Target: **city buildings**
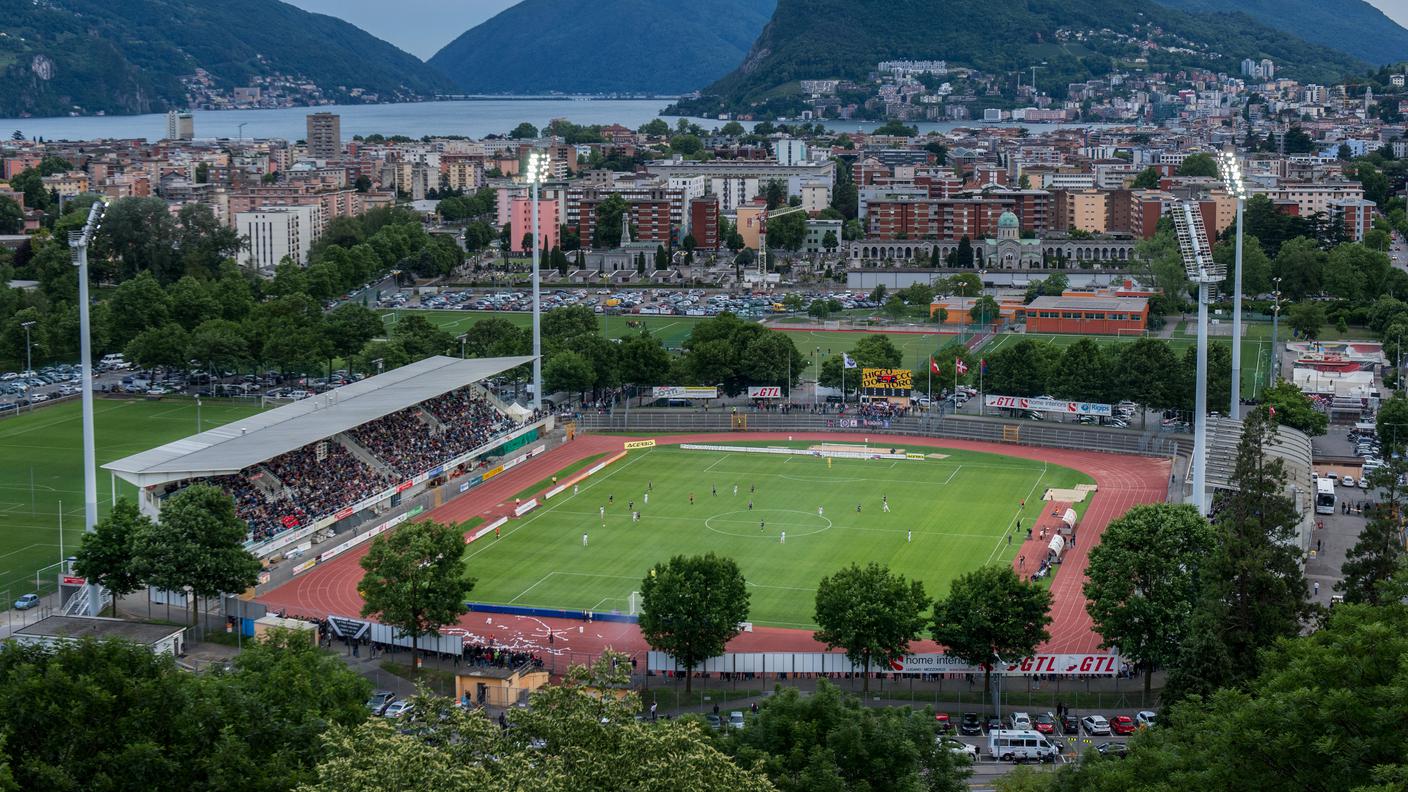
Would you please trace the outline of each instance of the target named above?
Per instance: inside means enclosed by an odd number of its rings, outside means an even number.
[[[319,112],[307,115],[307,131],[305,139],[309,155],[313,158],[325,160],[338,158],[342,152],[340,125],[340,115],[328,112]]]

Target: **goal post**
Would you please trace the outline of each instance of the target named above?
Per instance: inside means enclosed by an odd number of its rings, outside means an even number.
[[[628,597],[628,614],[631,616],[640,616],[641,593],[637,591],[631,591]]]
[[[1123,339],[1136,339],[1145,337],[1149,337],[1150,333],[1147,329],[1122,328],[1117,328],[1116,331],[1117,336]]]

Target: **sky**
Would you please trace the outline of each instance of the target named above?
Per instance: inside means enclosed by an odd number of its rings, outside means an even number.
[[[393,0],[389,3],[385,0],[288,0],[292,4],[310,11],[337,16],[423,59],[427,59],[460,34],[514,4],[519,0]],[[1408,27],[1408,0],[1368,0],[1403,27]]]
[[[388,0],[286,0],[292,4],[306,10],[339,17],[423,59],[427,59],[462,33],[518,2],[518,0]],[[1408,0],[1392,0],[1407,4]]]

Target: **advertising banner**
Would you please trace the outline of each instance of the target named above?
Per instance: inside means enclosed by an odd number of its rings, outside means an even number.
[[[861,387],[868,388],[902,389],[907,393],[912,390],[912,371],[905,369],[888,369],[866,368],[862,370]]]
[[[841,653],[815,652],[777,653],[729,653],[706,660],[697,670],[712,673],[849,673],[860,670]],[[1121,668],[1121,660],[1117,654],[1039,654],[1017,662],[1000,664],[993,672],[1008,676],[1054,675],[1059,676],[1115,676]],[[983,668],[943,654],[911,654],[886,662],[872,662],[870,671],[903,674],[982,674]],[[653,671],[670,671],[676,668],[675,660],[666,653],[653,651],[648,655],[648,668]]]
[[[652,439],[648,440],[632,441],[624,442],[624,450],[636,450],[652,448],[656,446],[656,441]]]
[[[779,399],[783,397],[783,389],[779,386],[750,386],[748,389],[748,397],[754,399]]]
[[[1113,415],[1112,405],[1031,397],[1015,397],[988,394],[984,398],[985,406],[992,407],[1074,415],[1085,415],[1103,417],[1109,417]]]
[[[714,399],[719,395],[716,387],[672,386],[656,386],[652,388],[653,398]]]

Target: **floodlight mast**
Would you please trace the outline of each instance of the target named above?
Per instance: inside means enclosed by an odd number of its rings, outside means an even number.
[[[1198,285],[1199,328],[1197,350],[1197,370],[1195,400],[1195,433],[1193,489],[1193,503],[1203,515],[1208,513],[1206,482],[1207,452],[1207,375],[1208,340],[1208,309],[1211,285],[1224,279],[1226,272],[1212,257],[1199,207],[1191,202],[1179,202],[1172,208],[1172,216],[1188,279]]]
[[[1242,317],[1243,294],[1242,289],[1244,239],[1244,209],[1247,195],[1242,171],[1234,153],[1225,150],[1219,156],[1218,163],[1227,193],[1236,200],[1236,228],[1234,277],[1232,367],[1230,409],[1229,416],[1240,417],[1240,393],[1243,326]]]
[[[534,388],[532,405],[535,410],[541,408],[543,396],[541,344],[540,263],[539,203],[540,185],[547,180],[551,157],[546,151],[534,149],[528,153],[526,177],[531,189],[531,217],[532,227],[530,235],[532,240],[532,315],[533,378]]]
[[[97,520],[97,496],[93,404],[92,361],[88,275],[88,247],[99,230],[106,206],[100,199],[92,205],[86,222],[81,230],[70,232],[69,240],[73,264],[78,268],[81,368],[81,384],[84,480],[85,532],[94,533]],[[86,615],[97,616],[101,608],[100,589],[90,581],[85,586],[87,601]]]

